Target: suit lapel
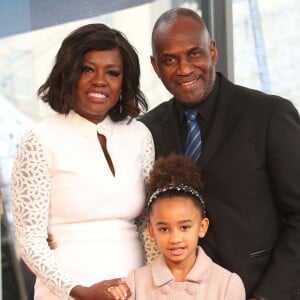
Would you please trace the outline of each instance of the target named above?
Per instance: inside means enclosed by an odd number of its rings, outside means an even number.
[[[174,153],[182,154],[183,153],[182,144],[180,136],[180,131],[179,124],[177,116],[177,111],[174,100],[171,100],[169,103],[168,111],[166,112],[165,117],[162,121],[161,126],[163,141],[164,144],[165,142],[165,147],[163,148],[168,149],[166,153],[176,152]]]
[[[212,119],[211,125],[209,129],[207,139],[199,160],[198,165],[201,170],[204,170],[210,160],[224,141],[226,137],[233,125],[239,110],[239,106],[238,103],[234,103],[234,95],[231,91],[231,86],[233,86],[225,77],[221,76],[220,84],[220,88],[218,96],[215,110],[214,115]]]

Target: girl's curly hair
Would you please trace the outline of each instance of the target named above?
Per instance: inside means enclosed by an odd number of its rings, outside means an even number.
[[[188,186],[195,190],[201,194],[203,188],[203,184],[199,170],[195,163],[193,162],[186,156],[173,153],[166,157],[159,157],[155,162],[151,171],[150,172],[148,180],[146,184],[146,190],[148,202],[151,196],[159,189],[172,185],[176,186],[179,185],[183,185]],[[188,192],[181,190],[175,190],[169,190],[162,193],[155,199],[160,199],[165,197],[169,197],[181,195],[189,196],[200,210],[203,215],[203,209],[202,205],[197,197]],[[149,205],[149,212],[151,211],[151,207],[154,201]]]

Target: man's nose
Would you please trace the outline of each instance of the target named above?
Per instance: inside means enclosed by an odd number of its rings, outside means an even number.
[[[181,75],[189,75],[194,69],[194,67],[192,63],[186,58],[183,58],[179,60],[178,65],[178,74]]]

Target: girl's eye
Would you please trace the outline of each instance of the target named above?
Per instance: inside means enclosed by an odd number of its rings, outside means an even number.
[[[83,66],[81,70],[82,73],[86,73],[93,72],[93,69],[91,67],[87,66]]]
[[[165,227],[162,227],[158,229],[160,232],[166,232],[169,230]]]
[[[188,225],[185,225],[181,227],[183,231],[186,231],[190,229],[192,227]]]

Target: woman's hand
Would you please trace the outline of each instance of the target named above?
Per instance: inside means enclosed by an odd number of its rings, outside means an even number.
[[[124,300],[129,299],[129,298],[131,295],[130,289],[129,288],[125,282],[122,282],[118,285],[111,286],[106,290],[113,296],[115,300]]]
[[[102,281],[93,285],[89,287],[79,286],[75,286],[71,291],[69,295],[78,300],[123,300],[127,299],[131,294],[127,284],[120,279],[114,279]]]
[[[89,287],[79,286],[75,286],[71,291],[70,295],[76,299],[81,300],[125,300],[129,298],[131,294],[130,290],[126,283],[118,279],[108,280],[102,281],[93,285]],[[47,241],[49,246],[52,250],[57,248],[57,244],[54,239],[54,234],[48,233]]]
[[[47,240],[48,245],[50,248],[52,250],[57,248],[57,244],[54,239],[54,235],[50,233],[48,233],[48,237]]]

